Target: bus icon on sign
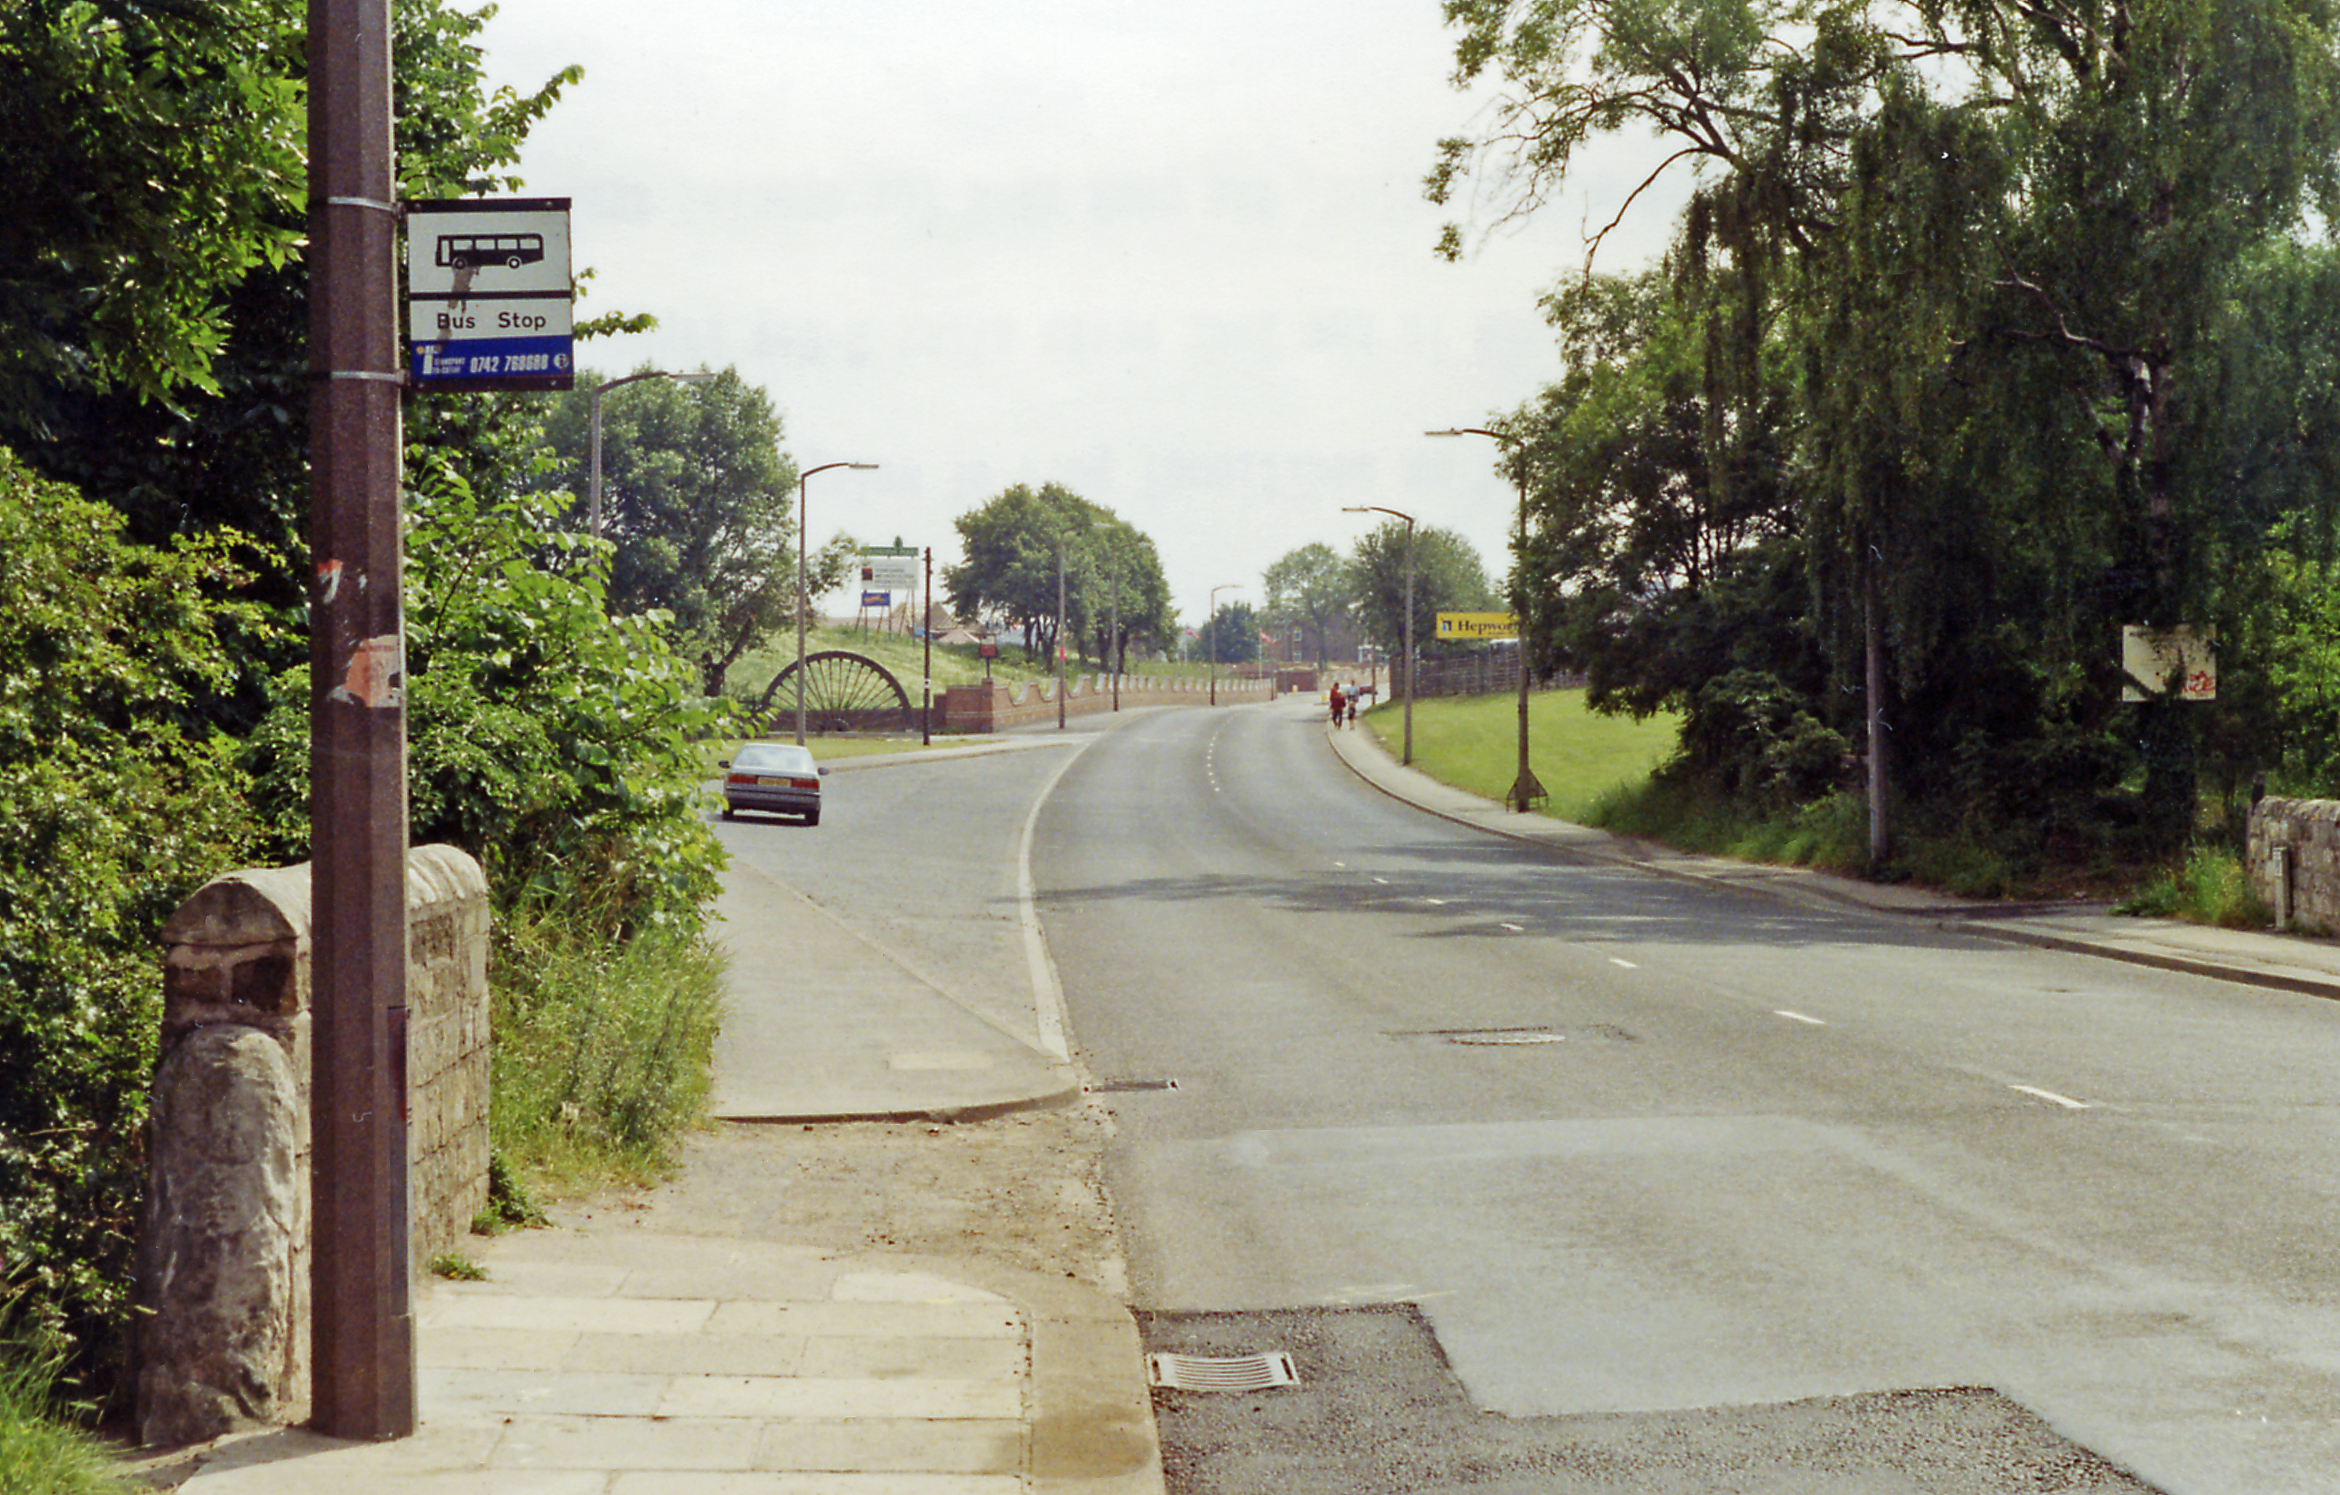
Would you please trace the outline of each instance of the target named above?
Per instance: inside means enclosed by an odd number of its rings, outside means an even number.
[[[543,235],[528,233],[497,235],[440,235],[436,244],[436,264],[461,270],[501,263],[512,269],[543,261],[545,254]]]

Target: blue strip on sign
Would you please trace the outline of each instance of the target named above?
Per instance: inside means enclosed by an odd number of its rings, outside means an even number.
[[[865,608],[879,608],[890,607],[890,592],[868,591],[863,593],[861,606]]]
[[[485,378],[569,376],[573,371],[572,338],[550,337],[469,340],[450,342],[418,342],[412,345],[411,377],[417,384]]]

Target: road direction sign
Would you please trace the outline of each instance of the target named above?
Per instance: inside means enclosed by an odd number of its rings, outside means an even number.
[[[410,347],[409,380],[418,387],[445,390],[571,388],[574,376],[569,200],[565,198],[419,200],[406,204]]]

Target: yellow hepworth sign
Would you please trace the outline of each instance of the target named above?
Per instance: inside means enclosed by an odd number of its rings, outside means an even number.
[[[1479,612],[1442,612],[1436,614],[1436,637],[1441,640],[1477,640],[1519,637],[1516,615],[1509,613]]]

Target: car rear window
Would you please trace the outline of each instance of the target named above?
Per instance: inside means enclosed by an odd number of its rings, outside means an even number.
[[[734,770],[768,773],[810,774],[816,771],[815,759],[808,749],[790,745],[769,745],[751,744],[740,749],[733,761]]]

